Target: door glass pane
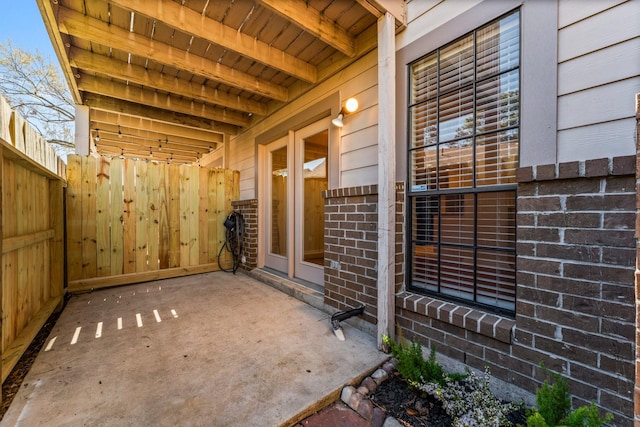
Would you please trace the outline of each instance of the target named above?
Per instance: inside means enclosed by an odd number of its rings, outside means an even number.
[[[271,152],[271,170],[272,174],[271,193],[271,242],[270,253],[287,256],[287,185],[288,180],[287,159],[287,147],[284,147]]]
[[[324,201],[322,197],[322,192],[328,189],[327,164],[328,154],[328,130],[319,133],[304,139],[303,150],[303,162],[302,169],[303,191],[302,199],[303,207],[301,220],[303,229],[302,242],[303,261],[320,265],[324,265]]]

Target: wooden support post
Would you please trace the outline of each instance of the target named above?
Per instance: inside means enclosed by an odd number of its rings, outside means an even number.
[[[75,144],[75,153],[79,155],[90,155],[90,136],[89,107],[84,105],[75,105],[75,139],[74,137]]]
[[[3,356],[2,347],[2,337],[4,326],[2,319],[4,318],[3,307],[4,294],[3,296],[4,283],[0,279],[0,361],[1,361]],[[4,158],[4,151],[2,147],[0,147],[0,219],[3,219],[3,190]],[[2,242],[4,238],[4,229],[2,225],[2,221],[0,221],[0,254],[2,254],[3,245]],[[0,263],[0,278],[4,277],[4,259],[2,259]],[[2,370],[1,362],[0,364],[0,378],[4,378]],[[0,404],[2,401],[2,393],[0,393]],[[0,101],[4,101],[1,98]],[[1,387],[2,382],[0,382]]]
[[[394,299],[395,289],[395,183],[396,175],[395,130],[395,105],[396,101],[395,90],[395,19],[389,12],[378,19],[378,174],[378,296],[377,342],[379,350],[383,348],[382,334],[394,338],[395,303]]]

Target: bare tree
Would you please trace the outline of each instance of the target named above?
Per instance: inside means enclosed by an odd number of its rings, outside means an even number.
[[[47,141],[51,143],[59,154],[73,152],[74,120],[75,111],[74,104],[71,94],[62,77],[59,69],[37,51],[33,54],[13,46],[11,42],[0,43],[0,94],[6,98],[13,109],[17,110]]]

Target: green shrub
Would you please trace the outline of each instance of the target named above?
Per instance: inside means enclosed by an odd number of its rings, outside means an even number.
[[[538,411],[549,427],[556,427],[568,414],[571,407],[571,403],[568,383],[560,374],[554,373],[550,373],[554,380],[552,385],[546,379],[543,384],[536,392],[536,402],[538,406]]]
[[[383,336],[383,341],[390,349],[393,356],[397,362],[397,368],[400,376],[406,380],[411,384],[416,383],[425,383],[432,382],[444,384],[444,372],[442,368],[436,361],[435,348],[431,348],[429,360],[425,360],[422,353],[422,349],[419,343],[412,341],[407,346],[400,342],[396,342],[387,336]]]
[[[531,413],[527,418],[527,427],[600,427],[612,421],[613,417],[610,413],[606,414],[604,418],[601,418],[597,407],[593,402],[589,405],[583,406],[571,411],[571,401],[568,383],[560,374],[554,373],[550,373],[554,381],[552,385],[546,380],[536,393],[536,401],[538,409],[533,409]]]

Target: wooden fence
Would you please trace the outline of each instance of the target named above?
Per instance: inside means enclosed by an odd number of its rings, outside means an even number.
[[[239,197],[239,172],[195,166],[160,163],[129,159],[79,156],[68,157],[67,176],[67,271],[70,292],[217,270],[217,254],[224,241],[224,219],[232,209],[230,201]]]
[[[0,300],[2,309],[1,346],[2,362],[0,371],[3,382],[56,306],[61,307],[64,289],[63,235],[64,227],[63,194],[65,166],[45,140],[26,123],[17,112],[11,110],[4,98],[0,97],[0,160],[1,190],[0,211],[2,219],[2,251]]]

